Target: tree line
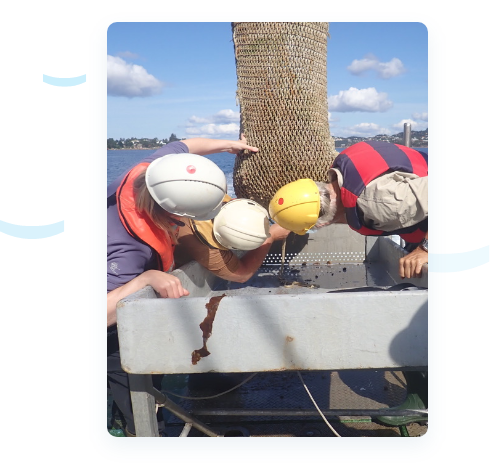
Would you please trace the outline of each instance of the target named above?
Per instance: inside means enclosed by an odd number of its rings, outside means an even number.
[[[184,139],[178,138],[173,132],[168,139],[164,139],[160,140],[157,138],[150,139],[146,138],[138,138],[134,137],[128,138],[121,138],[117,140],[113,138],[107,138],[107,149],[126,149],[149,148],[158,148],[166,144],[171,142],[183,140]]]

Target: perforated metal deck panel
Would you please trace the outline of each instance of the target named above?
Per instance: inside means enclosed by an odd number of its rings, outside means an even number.
[[[322,265],[356,263],[363,263],[366,259],[366,238],[363,236],[351,230],[345,225],[338,225],[334,224],[312,233],[301,236],[291,233],[287,240],[285,261],[289,266],[308,265]],[[272,246],[264,261],[264,266],[274,265],[280,266],[282,258],[282,242],[275,242]]]
[[[295,371],[273,373],[259,373],[243,385],[231,392],[215,398],[213,396],[227,389],[223,382],[218,384],[212,374],[201,375],[200,388],[192,388],[195,383],[188,384],[190,376],[180,377],[178,384],[173,376],[164,376],[163,387],[180,394],[185,398],[169,395],[176,403],[224,435],[235,429],[239,436],[262,437],[336,437],[317,412]],[[351,409],[359,412],[340,416],[328,416],[329,422],[341,437],[401,437],[399,427],[390,427],[377,422],[376,417],[366,415],[369,410],[374,411],[402,404],[406,396],[405,380],[402,372],[389,371],[347,370],[338,372],[322,371],[302,372],[302,378],[318,406],[323,410],[329,409],[334,410]],[[168,436],[179,436],[185,424],[179,418],[164,410]],[[421,436],[427,432],[427,423],[412,423],[406,427],[410,436]],[[247,378],[249,374],[224,375],[224,379],[232,387]],[[262,411],[267,413],[273,410],[292,410],[298,412],[287,416],[258,415]],[[237,416],[222,414],[237,408],[252,413],[256,411],[255,415]],[[200,438],[205,434],[193,428],[187,436]],[[183,399],[188,397],[205,399]]]

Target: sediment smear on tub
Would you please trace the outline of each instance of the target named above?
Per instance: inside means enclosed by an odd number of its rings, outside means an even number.
[[[200,325],[203,335],[203,347],[198,350],[194,350],[192,353],[192,364],[196,365],[200,359],[209,355],[210,353],[207,348],[207,339],[211,336],[214,320],[219,304],[222,299],[226,294],[220,295],[222,296],[211,297],[210,301],[204,306],[208,311],[207,315],[203,321]]]

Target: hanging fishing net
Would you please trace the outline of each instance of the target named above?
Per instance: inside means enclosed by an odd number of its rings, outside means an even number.
[[[270,201],[276,191],[285,184],[304,177],[323,182],[328,169],[336,156],[335,145],[329,131],[327,100],[327,47],[328,23],[259,22],[232,23],[237,75],[237,99],[240,105],[241,121],[240,128],[248,143],[259,148],[258,154],[244,151],[236,155],[233,176],[234,187],[237,197],[253,199],[267,209]]]

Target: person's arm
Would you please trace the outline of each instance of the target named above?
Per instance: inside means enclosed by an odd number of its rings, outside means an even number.
[[[273,224],[269,230],[271,236],[265,240],[265,241],[259,248],[249,251],[240,259],[240,263],[238,268],[227,280],[243,283],[250,279],[262,264],[273,242],[286,239],[290,232],[277,224]]]
[[[250,279],[262,264],[273,242],[274,242],[272,238],[268,238],[260,247],[249,251],[239,260],[238,268],[228,276],[227,280],[235,282],[244,283]]]
[[[421,277],[422,273],[422,266],[428,262],[428,252],[419,245],[419,246],[407,255],[401,258],[399,262],[399,274],[402,279],[404,278]],[[428,231],[425,236],[425,239],[428,240]]]
[[[193,233],[188,224],[180,229],[178,240],[174,255],[179,266],[194,260],[217,276],[224,280],[243,283],[250,279],[261,265],[273,242],[277,240],[282,240],[286,238],[290,232],[277,224],[273,224],[269,229],[270,236],[259,248],[249,251],[240,258],[230,250],[225,250],[211,249],[201,242]]]
[[[236,154],[242,150],[248,150],[254,152],[258,152],[258,148],[247,145],[246,138],[241,134],[241,140],[223,140],[219,139],[197,138],[186,139],[182,140],[182,143],[186,144],[190,153],[201,155],[208,155],[216,153],[225,152]]]
[[[190,295],[188,291],[182,287],[180,280],[175,276],[156,270],[148,270],[133,279],[120,287],[107,293],[107,327],[116,323],[116,305],[121,299],[143,288],[148,285],[151,285],[155,291],[159,293],[162,298],[179,298],[183,296]]]

